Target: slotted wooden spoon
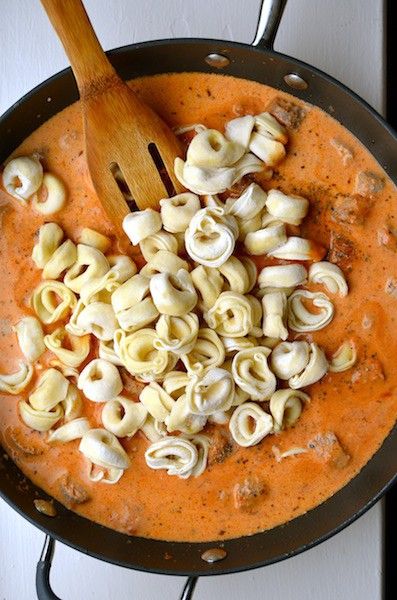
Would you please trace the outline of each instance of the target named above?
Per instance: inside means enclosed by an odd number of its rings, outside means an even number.
[[[168,172],[168,187],[171,193],[182,191],[182,187],[174,175],[173,166],[175,157],[181,155],[181,148],[173,132],[151,108],[144,104],[117,74],[104,53],[95,34],[81,0],[40,0],[69,58],[79,89],[83,114],[87,162],[94,187],[107,214],[120,233],[123,218],[129,213],[130,209],[112,173],[119,167],[138,209],[157,208],[159,199],[169,196],[165,183],[167,179],[164,171]]]

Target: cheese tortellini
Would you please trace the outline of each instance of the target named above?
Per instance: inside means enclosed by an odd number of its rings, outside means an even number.
[[[232,375],[229,371],[219,368],[214,368],[200,376],[192,375],[186,388],[186,399],[189,409],[193,414],[210,415],[222,411],[227,411],[232,405],[234,394],[234,381]]]
[[[41,214],[46,215],[57,213],[64,207],[66,200],[66,189],[64,184],[56,175],[49,173],[44,173],[42,180],[43,198],[39,194],[35,194],[32,200],[32,205],[34,209]]]
[[[123,388],[121,377],[117,368],[114,364],[102,359],[94,359],[86,365],[79,375],[78,382],[78,388],[82,390],[85,396],[90,400],[96,402],[104,402],[116,398],[121,392]]]
[[[288,299],[288,322],[289,326],[293,331],[302,332],[317,331],[327,326],[333,318],[334,314],[334,307],[332,303],[326,295],[320,292],[311,292],[307,290],[295,290]],[[320,310],[314,313],[308,310],[302,300],[310,300],[315,308]]]
[[[152,444],[147,450],[145,454],[146,464],[153,469],[166,469],[169,475],[175,475],[181,478],[187,478],[191,476],[199,476],[205,468],[207,460],[209,441],[205,436],[194,436],[191,442],[188,438],[170,436],[172,437],[166,437]]]
[[[187,354],[180,356],[188,373],[201,374],[205,371],[221,365],[224,361],[225,357],[225,349],[220,338],[219,337],[216,332],[208,328],[200,328],[196,342],[192,350]]]
[[[291,389],[298,389],[310,385],[320,380],[327,372],[329,368],[328,362],[324,352],[317,343],[311,343],[310,346],[309,361],[303,370],[297,374],[291,377],[288,382]]]
[[[186,315],[178,316],[173,316],[162,314],[156,324],[156,328],[157,338],[154,342],[155,347],[166,350],[178,355],[187,354],[192,350],[195,345],[197,339],[199,327],[199,320],[196,314],[192,313],[187,313]]]
[[[195,307],[198,297],[189,273],[184,269],[180,269],[175,275],[168,273],[159,273],[150,279],[150,290],[153,301],[158,311],[162,314],[174,316],[181,316],[189,312]]]
[[[234,356],[232,364],[232,372],[235,383],[244,391],[248,393],[253,400],[258,400],[263,401],[269,399],[276,389],[276,377],[269,368],[267,360],[271,352],[269,348],[257,346],[239,352]]]
[[[141,428],[147,417],[147,410],[141,402],[135,402],[119,395],[118,397],[107,401],[103,407],[101,417],[104,428],[118,437],[132,437]]]
[[[77,244],[77,256],[76,261],[65,274],[64,283],[69,289],[76,293],[80,293],[83,286],[92,279],[102,277],[110,268],[109,263],[104,254],[92,246],[88,246],[83,244]]]
[[[146,326],[155,320],[159,316],[159,312],[155,305],[150,295],[150,279],[140,273],[133,276],[114,291],[111,298],[111,302],[118,322],[120,327],[127,332],[131,333]]]
[[[337,294],[342,297],[345,297],[348,293],[348,287],[346,280],[342,271],[338,265],[324,261],[313,263],[309,269],[309,281],[318,284],[323,284],[330,293]]]
[[[273,421],[272,416],[265,412],[259,405],[252,402],[245,402],[235,409],[231,417],[229,424],[229,428],[234,441],[239,445],[245,447],[253,446],[261,441],[265,437],[271,433],[273,429]]]
[[[336,351],[332,356],[331,361],[329,366],[329,370],[336,373],[343,372],[351,368],[356,363],[357,359],[357,352],[355,344],[350,340],[343,343]]]
[[[287,295],[283,292],[271,292],[264,295],[262,299],[263,313],[263,332],[265,336],[285,340],[288,336],[288,331],[286,327],[287,307]]]
[[[33,363],[42,355],[45,350],[44,337],[43,330],[39,320],[36,317],[28,316],[21,319],[13,328],[16,333],[20,349],[28,362]]]
[[[215,330],[219,335],[229,337],[242,337],[247,335],[252,329],[254,325],[254,317],[252,305],[247,297],[236,292],[222,292],[218,298],[214,306],[205,314],[205,318],[209,327]]]
[[[58,357],[61,362],[68,366],[77,367],[86,359],[90,351],[90,339],[88,335],[79,337],[71,335],[62,327],[60,327],[44,337],[44,344],[50,351]]]
[[[104,429],[99,428],[91,429],[83,434],[79,447],[80,451],[90,462],[89,478],[93,481],[100,481],[111,484],[117,483],[123,473],[130,465],[130,461],[127,454],[114,434]],[[100,467],[106,471],[101,470],[94,474],[93,465]]]
[[[308,402],[310,399],[308,395],[297,390],[285,389],[280,389],[275,392],[270,399],[269,407],[272,417],[273,415],[274,431],[277,432],[285,428],[292,427],[299,418],[302,411],[302,406],[303,402]]]
[[[160,214],[152,209],[148,208],[144,210],[132,212],[125,217],[123,221],[123,229],[133,245],[137,245],[146,238],[160,231],[162,223]]]
[[[167,372],[173,369],[177,361],[177,356],[166,350],[156,348],[156,343],[157,335],[154,329],[144,328],[128,335],[123,331],[118,329],[115,335],[115,345],[117,354],[119,355],[125,368],[140,381],[149,382],[151,381],[162,380]]]
[[[233,216],[225,215],[224,208],[214,207],[202,209],[196,213],[190,222],[185,234],[185,241],[186,251],[193,260],[207,267],[218,267],[227,261],[232,254],[235,246],[235,242],[238,236],[238,226],[236,221]]]
[[[33,375],[33,369],[31,365],[20,361],[19,368],[18,370],[10,374],[4,374],[0,373],[0,392],[16,395],[23,391],[27,387],[31,380]]]
[[[274,373],[279,379],[288,380],[295,375],[303,371],[309,362],[310,347],[308,342],[304,341],[299,341],[287,342],[285,341],[277,345],[272,351],[270,359],[271,367]]]
[[[72,291],[66,287],[63,283],[58,281],[46,280],[39,284],[35,289],[32,295],[31,301],[32,307],[41,322],[47,325],[54,323],[61,319],[65,318],[74,308],[77,302],[76,297]]]
[[[186,230],[191,220],[196,213],[201,208],[199,199],[197,195],[189,192],[186,192],[172,197],[160,200],[161,216],[164,229],[168,232],[175,233],[180,233]]]
[[[5,166],[2,177],[4,187],[9,194],[20,201],[24,204],[33,194],[39,190],[43,180],[43,168],[38,158],[34,156],[22,156],[10,160]]]
[[[308,200],[302,197],[294,195],[287,195],[276,189],[271,189],[268,193],[266,203],[266,209],[272,216],[279,220],[292,225],[300,225],[309,210],[309,204]]]

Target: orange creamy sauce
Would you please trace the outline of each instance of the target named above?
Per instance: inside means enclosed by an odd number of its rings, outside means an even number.
[[[250,534],[281,524],[312,508],[332,495],[352,478],[377,450],[395,422],[397,411],[396,329],[397,299],[384,292],[387,278],[397,278],[397,263],[394,251],[379,245],[378,232],[385,224],[397,226],[396,189],[387,177],[385,187],[370,200],[371,208],[364,225],[341,224],[332,221],[330,208],[337,193],[347,195],[353,193],[357,172],[368,170],[384,176],[377,162],[346,129],[320,110],[306,105],[307,114],[297,131],[290,131],[286,158],[276,169],[274,178],[264,187],[278,187],[288,193],[299,193],[309,198],[312,208],[301,229],[301,234],[329,247],[331,235],[340,234],[352,242],[353,254],[342,266],[349,285],[349,294],[345,299],[329,294],[337,309],[332,323],[321,331],[302,337],[321,343],[329,357],[345,339],[353,339],[358,348],[358,363],[351,370],[338,374],[329,373],[321,381],[308,389],[311,399],[294,427],[277,435],[269,436],[256,446],[244,449],[236,446],[223,462],[212,462],[201,477],[184,480],[148,468],[143,457],[148,442],[141,433],[122,442],[131,459],[131,466],[115,486],[89,482],[87,463],[78,450],[78,441],[50,446],[45,443],[46,435],[30,431],[18,417],[17,402],[27,396],[37,380],[37,372],[29,388],[19,396],[0,395],[0,441],[28,478],[57,499],[64,501],[59,485],[60,476],[68,474],[88,491],[89,501],[71,507],[85,517],[120,531],[153,538],[196,541],[227,538]],[[42,276],[30,258],[36,233],[43,222],[56,220],[75,243],[82,227],[88,226],[110,236],[113,228],[102,210],[89,181],[84,154],[80,108],[78,102],[52,118],[35,132],[15,151],[16,156],[39,151],[46,169],[61,177],[68,187],[68,203],[60,213],[44,219],[0,190],[0,207],[2,219],[0,277],[0,373],[16,371],[21,354],[11,326],[24,316],[32,313],[28,299]],[[286,94],[256,83],[222,76],[190,73],[157,76],[133,81],[131,85],[171,126],[199,123],[222,130],[226,121],[242,114],[263,112],[276,96],[299,102]],[[333,431],[350,459],[343,468],[312,451],[277,462],[272,451],[273,444],[282,452],[293,447],[305,447],[315,435]],[[238,508],[235,502],[236,486],[248,480],[259,483],[261,495]],[[344,166],[341,157],[329,141],[336,137],[353,149],[354,157]],[[101,405],[86,400],[84,410],[93,426],[101,426]],[[36,455],[23,452],[10,434],[16,427],[21,438],[41,451]],[[119,245],[114,239],[112,251],[134,254],[134,248]],[[48,352],[39,361],[44,367],[52,357]],[[273,264],[278,261],[266,259],[256,263]],[[318,286],[307,286],[311,289],[324,289]]]

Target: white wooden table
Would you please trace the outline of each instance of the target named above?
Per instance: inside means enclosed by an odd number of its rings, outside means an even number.
[[[378,504],[357,522],[330,540],[304,554],[279,564],[246,573],[199,580],[195,595],[196,599],[261,600],[381,600],[382,548],[382,505]],[[335,76],[361,95],[379,111],[383,111],[383,0],[289,0],[275,48],[311,63]],[[101,41],[106,49],[149,39],[185,36],[215,37],[247,42],[251,40],[255,29],[259,0],[111,0],[86,0],[85,4]],[[0,26],[0,113],[36,84],[67,65],[65,56],[37,0],[2,0]],[[181,578],[143,574],[112,566],[85,556],[58,543],[52,573],[53,589],[64,600],[96,599],[139,600],[176,599],[183,583]],[[44,536],[0,500],[0,600],[35,600],[34,572]]]

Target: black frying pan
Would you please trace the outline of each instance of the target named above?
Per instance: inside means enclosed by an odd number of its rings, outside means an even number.
[[[191,598],[197,576],[231,573],[267,565],[297,554],[325,540],[345,527],[371,507],[385,492],[397,477],[397,427],[395,427],[377,453],[354,479],[331,498],[316,508],[282,526],[252,536],[212,543],[174,543],[127,536],[94,523],[74,513],[56,502],[58,516],[51,519],[37,512],[32,502],[35,493],[43,497],[43,492],[25,480],[22,474],[12,462],[0,456],[0,494],[13,508],[48,535],[37,573],[37,589],[40,600],[57,599],[50,589],[48,580],[54,539],[99,559],[125,567],[156,573],[189,576],[182,598]],[[167,72],[201,71],[222,73],[256,81],[290,93],[329,112],[348,129],[368,148],[395,183],[397,183],[397,136],[380,116],[354,93],[326,74],[300,61],[273,51],[273,43],[286,0],[264,0],[253,45],[207,39],[184,39],[162,40],[125,46],[107,53],[115,68],[124,79]],[[4,160],[32,131],[55,114],[78,99],[78,92],[70,69],[66,69],[46,81],[27,94],[0,118],[0,161]],[[202,559],[203,551],[218,547],[225,551],[224,559],[211,563]]]

